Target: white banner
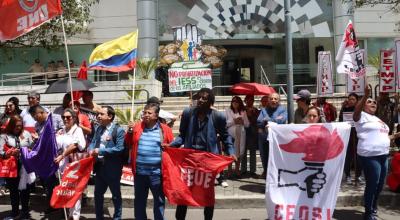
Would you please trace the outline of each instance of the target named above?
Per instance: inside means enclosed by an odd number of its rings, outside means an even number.
[[[396,68],[397,84],[397,90],[400,90],[400,39],[396,40],[395,41],[396,58]]]
[[[392,50],[383,50],[383,48],[380,52],[380,69],[379,73],[380,79],[379,88],[379,92],[385,93],[389,93],[396,92],[396,88],[395,61],[396,63],[395,55],[395,51],[391,49]]]
[[[317,86],[317,91],[318,97],[322,97],[329,96],[333,95],[334,91],[333,85],[332,70],[331,54],[330,51],[320,51],[318,54],[318,65]]]
[[[360,51],[358,43],[353,25],[350,20],[347,26],[340,46],[337,53],[336,60],[338,64],[337,69],[337,73],[342,74],[349,74],[352,78],[364,76],[366,72],[365,64],[365,60]]]
[[[269,219],[314,219],[327,220],[332,218],[342,177],[346,150],[350,134],[350,124],[344,122],[340,123],[312,124],[299,124],[271,125],[269,131],[270,148],[269,151],[268,172],[266,184],[266,201]]]
[[[206,68],[198,69],[176,69],[170,68],[168,72],[169,80],[169,90],[171,93],[173,92],[196,91],[202,88],[212,88],[212,74],[211,69],[204,69]]]

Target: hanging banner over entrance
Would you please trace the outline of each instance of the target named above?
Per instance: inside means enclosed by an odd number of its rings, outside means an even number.
[[[266,201],[269,219],[313,219],[328,220],[332,219],[333,212],[335,207],[341,181],[347,145],[350,137],[350,124],[346,123],[328,123],[315,125],[303,124],[271,125],[269,131],[270,146],[269,151],[268,172],[266,184]]]
[[[396,58],[396,68],[397,84],[397,89],[399,92],[400,88],[400,39],[399,39],[395,41]]]
[[[331,55],[330,51],[320,51],[318,54],[318,65],[317,86],[317,91],[318,97],[322,97],[331,96],[334,92],[333,83],[332,72],[332,68]]]
[[[366,75],[355,77],[350,76],[352,75],[347,74],[346,79],[346,94],[355,93],[358,95],[363,95],[364,93],[365,84],[366,80]],[[360,51],[362,55],[364,60],[365,60],[366,56],[365,51],[366,50],[362,49]]]
[[[169,89],[170,93],[175,92],[196,91],[202,88],[212,88],[212,73],[210,68],[207,68],[208,65],[205,65],[199,62],[186,62],[182,63],[174,63],[168,71],[169,81]]]
[[[391,50],[381,50],[380,53],[380,68],[379,75],[380,79],[379,88],[379,92],[384,93],[391,93],[396,92],[396,85],[395,64],[396,60],[395,56],[395,52],[392,48]]]

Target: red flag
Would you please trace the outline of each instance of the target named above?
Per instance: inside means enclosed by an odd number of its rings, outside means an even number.
[[[215,202],[214,182],[216,175],[222,171],[225,167],[233,162],[232,158],[207,152],[190,149],[167,148],[163,151],[162,158],[163,190],[170,203],[178,205],[199,206],[213,206]]]
[[[72,208],[80,197],[86,186],[90,177],[90,174],[93,169],[94,159],[93,157],[89,157],[84,159],[70,163],[64,171],[60,185],[54,188],[50,203],[53,208]]]
[[[5,0],[0,2],[0,41],[12,40],[20,36],[29,32],[39,26],[45,22],[62,13],[61,2],[60,0]]]
[[[82,79],[87,80],[88,76],[87,74],[87,70],[86,61],[84,60],[81,65],[79,70],[77,74],[77,79]],[[74,91],[73,94],[73,100],[79,100],[82,96],[82,92],[78,91]]]
[[[13,156],[10,157],[6,159],[1,159],[0,157],[0,177],[10,177],[12,178],[17,177],[18,170],[17,159]],[[3,148],[4,152],[6,152],[10,150],[10,147],[9,147],[5,144]]]

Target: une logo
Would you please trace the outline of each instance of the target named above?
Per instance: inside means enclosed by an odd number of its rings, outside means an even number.
[[[38,5],[39,1],[40,0],[18,0],[21,7],[23,9],[28,12],[34,12],[36,9]]]

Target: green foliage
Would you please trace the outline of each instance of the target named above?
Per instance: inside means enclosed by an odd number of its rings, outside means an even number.
[[[368,56],[368,64],[378,69],[380,68],[380,55],[378,54],[374,54],[376,55],[372,55]]]
[[[16,39],[11,41],[1,42],[0,47],[5,47],[28,46],[28,47],[39,46],[49,49],[54,49],[59,47],[63,45],[63,37],[62,33],[61,16],[51,19],[50,21],[43,24],[39,27],[28,33]],[[65,29],[67,37],[68,38],[77,34],[87,33],[88,29],[88,24],[93,21],[90,15],[90,10],[91,6],[99,2],[101,0],[64,0],[61,1],[62,5]]]
[[[121,109],[117,108],[116,110],[115,108],[117,118],[118,118],[119,123],[126,126],[131,119],[131,109]],[[126,90],[126,99],[130,101],[132,100],[132,96],[133,94],[136,101],[140,96],[143,86],[141,85],[136,85],[135,87],[135,91],[130,90]],[[140,112],[142,111],[143,107],[139,107],[136,105],[135,104],[136,110],[134,113],[133,118],[134,122],[135,121],[140,119]],[[130,80],[132,80],[132,76],[130,74],[129,76]]]
[[[141,58],[143,59],[138,59],[136,65],[139,77],[140,78],[145,79],[149,79],[156,68],[157,68],[158,64],[157,60],[153,58]]]

